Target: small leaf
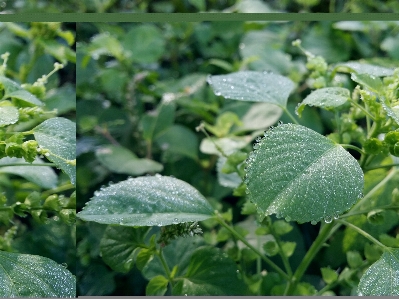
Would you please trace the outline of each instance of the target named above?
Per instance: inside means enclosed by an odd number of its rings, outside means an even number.
[[[359,295],[366,296],[399,296],[399,249],[392,249],[392,250],[384,252],[380,259],[372,265],[369,268],[363,275],[360,280],[358,287]]]
[[[283,220],[278,220],[274,222],[273,223],[273,227],[275,231],[278,235],[283,235],[289,233],[293,228],[290,224]]]
[[[139,159],[134,153],[127,149],[121,146],[108,145],[100,147],[96,151],[96,156],[99,161],[112,172],[119,173],[129,174],[135,176],[153,172],[159,172],[163,170],[163,165],[149,159]]]
[[[393,106],[392,107],[389,101],[383,98],[382,99],[381,104],[383,108],[386,112],[389,117],[391,117],[399,126],[399,105]]]
[[[114,226],[108,226],[101,240],[100,247],[102,258],[106,264],[110,266],[114,270],[122,273],[126,273],[132,269],[134,264],[134,254],[137,249],[143,246],[144,242],[144,238],[148,231],[148,228],[138,228]]]
[[[360,74],[352,73],[351,78],[354,81],[366,87],[370,90],[378,93],[382,91],[383,85],[382,80],[378,77],[372,75],[366,74]]]
[[[285,255],[288,257],[292,256],[295,250],[297,244],[294,242],[282,242],[282,248],[281,248]]]
[[[12,106],[6,106],[4,107],[0,107],[0,127],[13,124],[17,122],[19,118],[19,116],[18,109]]]
[[[3,99],[11,98],[15,98],[23,101],[27,103],[39,106],[43,106],[43,103],[32,94],[27,91],[24,89],[17,83],[5,77],[1,76],[0,77],[0,88],[1,86],[4,88],[4,92]]]
[[[335,271],[330,268],[321,268],[322,277],[324,281],[328,284],[330,284],[337,280],[338,279],[338,275],[336,271]]]
[[[162,296],[165,294],[167,290],[167,286],[169,282],[164,276],[160,275],[153,277],[149,282],[146,287],[146,296]]]
[[[187,183],[178,179],[159,175],[154,176],[140,177],[120,182],[96,192],[95,195],[82,211],[77,214],[78,217],[86,221],[94,221],[99,223],[112,224],[117,224],[127,226],[162,226],[186,222],[201,221],[211,217],[213,213],[213,209],[204,197],[193,187]]]
[[[259,215],[268,215],[276,213],[278,217],[283,217],[295,221],[302,222],[319,221],[324,218],[326,222],[331,222],[333,218],[350,208],[361,196],[364,182],[363,173],[357,161],[344,149],[327,138],[310,129],[299,125],[285,124],[265,132],[265,136],[258,144],[258,148],[248,157],[246,182],[249,198],[257,207]]]
[[[233,73],[226,75],[209,76],[208,81],[216,95],[225,97],[225,98],[245,101],[262,102],[270,103],[285,108],[287,103],[288,97],[296,85],[288,78],[277,74],[251,71],[242,71],[240,72]]]
[[[33,129],[35,138],[40,146],[51,151],[51,155],[45,157],[53,162],[67,174],[74,185],[76,181],[76,166],[67,164],[65,160],[72,160],[76,159],[76,124],[67,119],[59,117],[52,118],[45,121]]]
[[[234,188],[238,187],[242,182],[242,180],[240,176],[235,172],[229,173],[228,174],[223,172],[222,169],[225,164],[227,160],[227,158],[220,156],[217,163],[217,173],[218,181],[220,185],[225,187]]]
[[[244,295],[245,287],[242,281],[237,278],[237,264],[218,248],[200,247],[192,254],[187,271],[183,277],[179,279],[173,288],[172,293],[174,295],[204,296],[227,295]]]
[[[349,97],[350,97],[350,93],[348,89],[339,87],[328,87],[315,90],[302,101],[297,108],[297,113],[300,114],[304,107],[304,105],[317,106],[315,107],[329,108],[341,106],[347,102]]]
[[[348,263],[351,268],[355,269],[361,266],[363,262],[363,260],[359,252],[355,251],[348,251],[346,254]]]
[[[51,259],[35,255],[21,254],[0,251],[0,297],[51,297],[76,297],[76,278],[64,267],[51,260]]]
[[[274,256],[274,255],[278,254],[279,250],[279,248],[277,242],[275,240],[271,240],[267,242],[263,245],[264,252],[265,250],[266,255],[270,256]]]

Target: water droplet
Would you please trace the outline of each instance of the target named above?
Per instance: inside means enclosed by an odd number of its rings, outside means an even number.
[[[325,223],[331,223],[333,219],[332,218],[331,216],[328,216],[324,218]]]
[[[292,221],[291,220],[291,219],[288,215],[286,218],[285,216],[285,221],[288,222]]]
[[[317,221],[313,220],[311,222],[312,225],[316,225],[317,223]]]

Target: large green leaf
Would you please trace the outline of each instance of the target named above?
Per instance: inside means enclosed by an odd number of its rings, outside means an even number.
[[[325,87],[327,88],[318,89],[314,91],[305,98],[299,105],[295,111],[300,115],[306,105],[327,108],[337,107],[342,105],[347,102],[350,96],[350,92],[348,89],[339,87]]]
[[[286,217],[286,220],[292,220],[300,222],[317,222],[324,218],[326,222],[331,222],[333,218],[350,208],[362,195],[363,183],[363,172],[355,159],[339,145],[314,131],[303,126],[291,124],[285,124],[269,130],[255,147],[257,149],[248,157],[246,182],[250,200],[257,206],[258,212],[262,215],[268,215],[276,213],[277,217]]]
[[[76,297],[76,278],[67,270],[63,266],[58,264],[50,259],[44,257],[33,255],[12,253],[8,252],[0,251],[0,297]]]
[[[17,83],[5,77],[1,76],[0,77],[0,90],[4,88],[4,92],[3,99],[11,98],[15,98],[23,101],[30,104],[35,105],[42,106],[43,104],[40,100],[35,97],[35,96],[24,89]]]
[[[173,288],[172,293],[174,295],[206,296],[219,295],[244,295],[245,291],[245,284],[237,278],[237,264],[218,248],[200,247],[193,254],[190,260],[187,271],[183,277],[179,279]]]
[[[394,69],[392,69],[388,68],[361,62],[357,61],[348,61],[348,62],[336,64],[335,67],[343,67],[349,68],[350,73],[351,72],[355,72],[358,74],[366,74],[379,77],[388,76],[389,76],[393,75],[394,71]],[[340,71],[344,69],[340,68]]]
[[[361,278],[358,287],[358,291],[359,295],[366,296],[399,296],[399,249],[392,249],[389,251],[384,252],[380,259],[372,265],[368,269]]]
[[[7,106],[3,107],[0,107],[0,127],[16,123],[18,121],[19,117],[18,109],[12,106]]]
[[[120,272],[125,273],[132,269],[134,262],[134,254],[138,248],[146,246],[144,242],[144,238],[148,231],[148,228],[139,228],[115,226],[108,226],[101,240],[100,247],[102,259],[114,270]]]
[[[121,146],[108,145],[100,147],[96,151],[96,156],[100,163],[106,167],[113,172],[134,175],[136,176],[151,172],[159,172],[163,170],[163,165],[152,160],[148,159],[139,159],[134,153],[127,149]]]
[[[46,158],[53,162],[68,175],[72,183],[75,184],[76,180],[76,166],[68,164],[65,160],[75,160],[76,156],[76,124],[67,119],[58,117],[56,118],[52,118],[45,121],[33,129],[35,138],[40,146],[51,151],[50,155],[46,156]]]
[[[95,192],[95,195],[82,211],[77,214],[78,217],[87,221],[93,221],[106,224],[117,224],[127,226],[163,226],[167,225],[193,221],[201,221],[211,217],[213,213],[213,209],[203,196],[193,187],[187,183],[178,179],[159,175],[129,179]]]
[[[32,164],[27,162],[22,158],[14,158],[6,157],[1,159],[0,160],[0,173],[6,173],[16,175],[23,177],[27,180],[36,184],[41,187],[46,189],[55,188],[57,184],[57,175],[51,167],[47,166],[31,166],[37,164],[42,164],[43,162],[41,159],[37,158],[35,160]],[[22,166],[8,166],[2,167],[3,164],[19,164]]]
[[[243,71],[234,73],[225,75],[208,76],[208,82],[212,87],[216,95],[231,99],[246,101],[265,102],[277,105],[285,108],[290,93],[294,89],[295,85],[289,78],[276,74],[264,72],[248,71]]]

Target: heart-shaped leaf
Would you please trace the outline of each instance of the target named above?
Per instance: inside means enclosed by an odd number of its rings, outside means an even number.
[[[295,85],[289,78],[276,74],[263,72],[249,71],[242,71],[240,72],[233,73],[226,75],[217,75],[208,77],[208,82],[213,89],[216,95],[225,97],[225,98],[245,101],[262,102],[270,103],[285,108],[287,103],[288,97]]]
[[[283,124],[266,132],[264,137],[254,146],[255,150],[249,157],[247,161],[247,171],[246,182],[250,200],[257,206],[258,212],[262,215],[268,215],[276,213],[277,217],[286,217],[287,221],[293,220],[300,222],[316,222],[324,218],[327,223],[352,206],[362,194],[363,184],[363,173],[358,163],[349,153],[329,139],[310,129],[299,125],[289,124]]]
[[[389,251],[387,251],[382,254],[381,258],[372,265],[368,269],[361,278],[359,283],[358,288],[359,295],[366,296],[399,296],[399,249],[392,249]]]
[[[186,222],[197,221],[201,221],[211,217],[213,213],[213,209],[203,196],[193,187],[187,183],[178,179],[159,175],[134,178],[131,178],[95,192],[95,195],[82,211],[77,214],[78,217],[87,221],[93,221],[106,224],[117,224],[127,226],[162,226]]]
[[[51,297],[76,297],[76,278],[64,267],[49,259],[44,257],[33,255],[12,253],[8,252],[0,251],[0,297]]]
[[[45,157],[53,162],[67,174],[74,185],[76,181],[76,166],[67,163],[65,160],[74,160],[76,157],[76,124],[69,120],[64,118],[56,117],[57,118],[52,118],[45,121],[33,129],[35,138],[40,146],[51,151],[51,155]]]

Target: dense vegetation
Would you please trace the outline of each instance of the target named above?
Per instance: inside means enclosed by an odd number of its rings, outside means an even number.
[[[398,285],[388,285],[386,271],[398,271],[398,138],[399,34],[396,22],[343,22],[221,22],[146,24],[78,24],[77,65],[77,154],[78,158],[77,185],[78,210],[77,243],[78,263],[77,267],[78,295],[185,295],[315,295],[398,294]]]

